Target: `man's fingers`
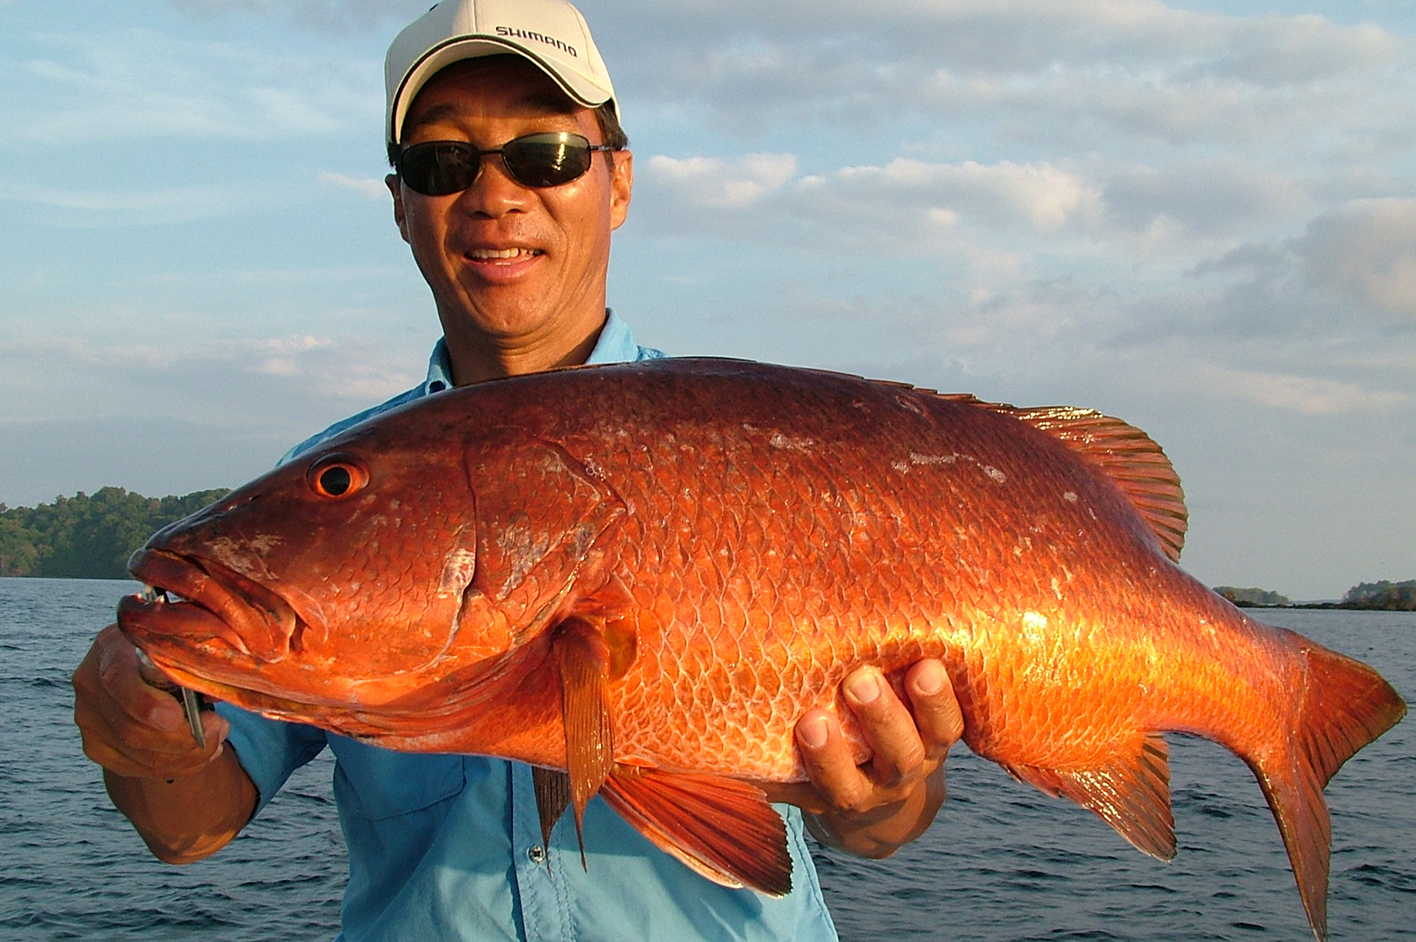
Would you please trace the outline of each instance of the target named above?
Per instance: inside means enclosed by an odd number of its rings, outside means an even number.
[[[855,766],[855,756],[834,714],[822,709],[809,710],[796,725],[796,740],[810,783],[766,784],[771,799],[791,801],[807,811],[806,824],[822,843],[864,856],[883,857],[924,833],[945,799],[944,760],[950,746],[963,734],[964,723],[946,671],[939,660],[927,659],[913,664],[900,680],[900,692],[872,665],[852,671],[841,683],[842,695],[872,753],[865,765]]]
[[[927,659],[918,662],[905,674],[904,683],[914,721],[928,757],[934,759],[943,757],[964,732],[964,721],[952,685],[942,662],[934,659]]]
[[[104,687],[117,705],[137,724],[163,732],[186,728],[185,716],[178,700],[168,691],[154,687],[144,681],[138,670],[135,649],[130,649],[122,659],[115,657],[113,667],[104,679]]]
[[[145,778],[176,778],[194,774],[202,770],[224,750],[224,741],[230,725],[213,713],[203,713],[203,722],[207,740],[206,748],[199,747],[185,725],[178,731],[162,733],[131,723],[109,724],[106,717],[90,713],[86,715],[76,710],[76,721],[80,727],[84,752],[94,762],[120,775]]]
[[[208,749],[199,748],[188,730],[184,729],[178,733],[161,734],[130,722],[110,723],[110,716],[76,705],[75,718],[81,733],[84,753],[94,762],[120,775],[149,778],[171,778],[194,774],[207,765],[219,753],[227,726],[224,721],[208,725]]]
[[[910,712],[877,668],[866,666],[856,670],[845,679],[843,686],[846,701],[859,722],[863,733],[874,753],[869,765],[874,784],[883,789],[894,789],[912,784],[931,770],[924,767],[928,759],[926,746]]]
[[[808,810],[819,812],[856,809],[866,807],[874,785],[855,763],[854,757],[840,730],[839,723],[826,710],[814,709],[805,714],[796,726],[797,742],[808,777],[822,801]]]
[[[74,717],[82,736],[84,752],[90,759],[118,774],[131,777],[169,778],[195,774],[216,757],[230,728],[226,721],[209,712],[203,716],[208,748],[198,747],[186,723],[181,706],[171,694],[144,683],[137,670],[136,650],[112,625],[99,633],[93,646],[72,677],[75,694]]]
[[[131,723],[163,734],[187,727],[182,709],[174,695],[145,683],[138,669],[137,650],[118,630],[115,625],[109,625],[97,637],[89,657],[97,659],[96,677],[87,672],[88,657],[75,674],[76,700],[87,700],[116,732]]]
[[[963,721],[946,672],[938,660],[919,661],[904,676],[908,707],[877,668],[865,665],[848,675],[842,683],[843,695],[872,751],[872,759],[859,768],[835,718],[825,711],[815,710],[803,716],[796,729],[798,745],[811,782],[829,809],[839,811],[862,811],[903,798],[922,779],[936,771],[953,742],[962,734]]]

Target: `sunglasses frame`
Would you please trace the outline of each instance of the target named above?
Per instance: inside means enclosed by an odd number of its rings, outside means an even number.
[[[462,192],[474,184],[481,174],[483,157],[494,154],[502,155],[503,166],[508,176],[519,185],[537,189],[566,185],[580,178],[589,170],[595,152],[611,152],[618,149],[608,145],[593,145],[584,135],[574,132],[555,131],[533,133],[514,138],[495,148],[483,149],[464,141],[450,140],[430,141],[409,145],[400,152],[395,162],[395,174],[411,189],[426,196],[442,196]],[[522,165],[523,158],[517,156],[517,145],[549,144],[564,147],[569,145],[572,152],[585,150],[585,168],[567,179],[550,182],[539,182],[523,179],[521,174],[531,169]],[[415,159],[424,154],[434,153],[440,149],[463,154],[471,174],[462,186],[446,189],[434,186],[421,187],[410,181],[404,164],[411,153]],[[510,159],[507,154],[508,147],[513,148]]]

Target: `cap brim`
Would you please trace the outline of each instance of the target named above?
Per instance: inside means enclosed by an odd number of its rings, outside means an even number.
[[[518,43],[496,37],[476,36],[454,38],[427,51],[406,73],[392,101],[386,133],[389,142],[400,143],[402,126],[408,110],[424,84],[437,72],[456,62],[499,54],[514,54],[529,60],[551,78],[573,102],[588,108],[596,108],[613,101],[613,91],[605,89],[568,70],[560,70],[544,58]]]

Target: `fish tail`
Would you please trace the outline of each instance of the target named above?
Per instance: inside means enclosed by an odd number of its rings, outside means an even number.
[[[1289,632],[1303,659],[1297,684],[1302,692],[1291,734],[1280,747],[1260,755],[1243,757],[1257,778],[1281,832],[1310,925],[1319,942],[1327,939],[1327,895],[1332,827],[1322,789],[1347,759],[1403,718],[1407,706],[1393,688],[1371,668]]]

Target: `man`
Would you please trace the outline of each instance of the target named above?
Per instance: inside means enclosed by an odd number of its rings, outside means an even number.
[[[350,880],[342,911],[343,940],[682,938],[834,939],[804,840],[803,825],[824,842],[853,852],[881,857],[924,831],[943,801],[943,758],[963,725],[942,665],[921,661],[906,676],[907,703],[873,669],[858,670],[842,686],[876,753],[865,766],[855,766],[836,722],[822,710],[804,715],[795,729],[810,783],[765,786],[785,815],[795,868],[793,892],[779,900],[710,883],[655,848],[597,798],[586,811],[584,870],[573,829],[560,825],[543,847],[528,767],[474,756],[394,754],[310,727],[272,721],[223,705],[203,718],[208,746],[198,749],[172,696],[144,683],[133,649],[111,625],[102,632],[74,676],[76,717],[88,756],[103,767],[108,792],[158,857],[174,863],[201,859],[230,841],[299,766],[328,746],[336,756],[335,793],[350,855]],[[441,389],[565,365],[663,356],[635,344],[628,327],[605,307],[611,232],[626,220],[634,175],[610,81],[579,12],[561,0],[446,0],[401,33],[388,53],[387,138],[395,172],[388,177],[396,222],[432,292],[443,331],[423,384],[296,447],[286,460],[362,418]]]

